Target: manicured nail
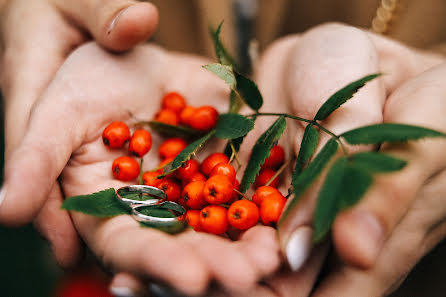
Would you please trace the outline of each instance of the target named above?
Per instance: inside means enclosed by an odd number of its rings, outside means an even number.
[[[358,246],[362,247],[362,252],[368,259],[373,261],[378,255],[381,249],[382,245],[384,241],[384,232],[383,228],[381,224],[376,217],[366,212],[359,212],[354,214],[355,218],[357,234]]]
[[[287,260],[292,271],[298,271],[304,264],[308,258],[311,252],[312,244],[312,234],[313,232],[311,228],[307,226],[303,226],[294,231],[291,235],[286,246],[286,254]]]
[[[0,205],[1,205],[5,197],[6,191],[5,187],[2,187],[0,193]]]
[[[125,287],[112,287],[110,290],[111,293],[116,297],[136,297],[139,296],[129,288]]]
[[[124,12],[129,8],[127,7],[123,9],[118,13],[116,15],[111,22],[108,28],[107,33],[108,34],[110,34],[116,25],[119,20],[119,19]]]

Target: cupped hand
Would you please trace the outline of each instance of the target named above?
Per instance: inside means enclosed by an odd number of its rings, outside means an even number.
[[[128,50],[152,35],[158,22],[158,14],[156,8],[149,3],[141,3],[131,0],[115,0],[109,1],[93,0],[70,1],[52,0],[5,0],[0,2],[0,82],[5,104],[5,154],[7,160],[17,148],[28,128],[30,115],[39,104],[38,99],[47,87],[66,58],[75,48],[92,38],[109,50],[118,51]],[[0,210],[0,222],[9,225],[17,225],[26,223],[37,217],[34,224],[50,242],[57,259],[62,266],[71,266],[80,254],[80,244],[70,218],[66,213],[59,211],[62,195],[59,185],[54,178],[51,193],[43,200],[39,200],[39,205],[33,208],[33,213],[26,216],[15,216]],[[4,187],[1,197],[9,196]],[[9,178],[7,172],[5,178],[6,186]],[[9,193],[14,196],[12,188]]]
[[[288,61],[282,69],[282,81],[278,78],[282,90],[279,94],[288,98],[295,115],[311,119],[325,100],[333,93],[347,84],[368,74],[380,72],[383,76],[365,86],[350,100],[321,124],[336,134],[361,126],[383,122],[395,122],[423,126],[445,132],[444,103],[446,65],[442,57],[414,50],[382,37],[357,29],[337,24],[327,24],[313,29],[300,36],[290,37],[279,42],[266,52],[264,59],[270,59],[272,65],[281,63],[282,59]],[[445,237],[446,233],[444,191],[446,141],[442,139],[429,139],[420,141],[381,146],[380,151],[409,162],[400,172],[376,176],[373,185],[357,205],[340,213],[335,220],[331,235],[337,257],[330,273],[318,286],[313,295],[318,297],[333,296],[382,296],[392,291],[423,256]],[[279,234],[282,250],[293,270],[299,270],[312,252],[312,220],[317,194],[321,184],[320,179],[304,195],[279,229]],[[299,152],[304,126],[296,124],[295,153]],[[350,152],[374,149],[370,147],[348,147]],[[330,137],[321,132],[320,148]],[[259,73],[268,72],[263,68],[259,68]]]

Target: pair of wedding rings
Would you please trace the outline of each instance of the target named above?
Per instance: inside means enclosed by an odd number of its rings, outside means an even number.
[[[132,217],[137,221],[144,225],[162,230],[169,233],[178,233],[186,227],[186,222],[185,218],[186,212],[185,208],[177,203],[169,201],[166,201],[166,194],[161,190],[154,187],[143,185],[132,185],[119,188],[116,192],[116,196],[119,202],[123,205],[132,209]]]

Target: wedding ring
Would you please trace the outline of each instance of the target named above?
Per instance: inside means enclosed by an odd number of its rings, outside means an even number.
[[[151,205],[144,204],[136,205],[132,207],[132,215],[135,220],[146,226],[159,229],[166,232],[171,233],[177,233],[183,230],[186,226],[186,219],[185,221],[186,212],[185,208],[177,203],[169,201],[166,201]],[[157,212],[164,211],[165,214],[167,210],[171,214],[167,217],[159,216],[153,216]]]
[[[139,205],[156,205],[162,202],[166,199],[166,194],[161,190],[155,187],[143,185],[131,185],[129,186],[121,187],[116,191],[116,195],[119,202],[127,206],[133,207]]]

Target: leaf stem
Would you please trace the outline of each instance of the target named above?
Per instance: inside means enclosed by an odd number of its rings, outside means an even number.
[[[234,193],[235,192],[244,198],[244,199],[249,200],[251,201],[252,199],[250,198],[245,194],[234,188],[233,189]]]
[[[303,118],[291,115],[284,113],[254,113],[256,114],[247,115],[247,117],[265,116],[282,116],[296,120],[297,120],[309,123],[315,123],[311,120],[310,120]]]
[[[143,160],[145,159],[141,158],[140,163],[140,167],[139,180],[139,184],[142,185],[143,185]]]
[[[231,157],[229,163],[233,163],[231,162],[235,159],[238,166],[236,173],[237,172],[241,169],[242,164],[239,159],[238,156],[237,152],[231,140],[229,143],[229,144],[231,148],[232,152]]]
[[[292,159],[288,159],[277,171],[267,182],[265,185],[265,186],[269,186],[273,181],[274,179],[278,177],[289,164],[291,160]]]

